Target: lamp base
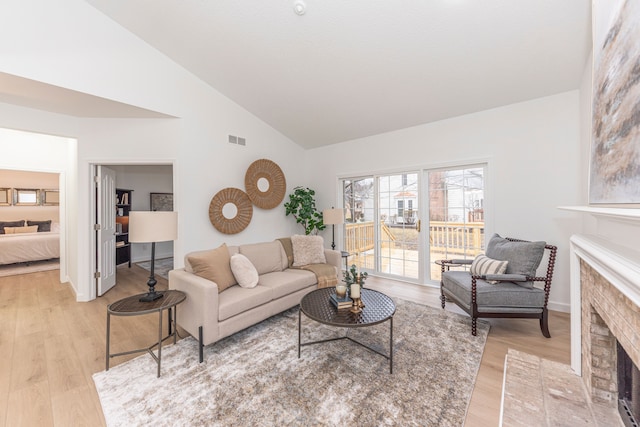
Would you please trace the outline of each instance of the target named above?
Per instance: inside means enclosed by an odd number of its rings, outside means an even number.
[[[151,291],[153,292],[149,292],[141,297],[139,299],[140,302],[150,302],[154,301],[163,297],[163,294],[159,292]]]

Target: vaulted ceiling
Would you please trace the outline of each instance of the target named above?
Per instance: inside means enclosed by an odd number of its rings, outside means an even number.
[[[289,0],[85,0],[95,7],[234,101],[303,147],[312,148],[422,124],[571,90],[578,88],[591,47],[591,2],[587,0]],[[297,6],[305,9],[303,15],[295,12]]]

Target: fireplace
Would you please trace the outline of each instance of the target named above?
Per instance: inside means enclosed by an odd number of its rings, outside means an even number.
[[[640,252],[621,247],[601,238],[590,236],[578,235],[571,238],[572,345],[572,368],[581,376],[593,402],[606,405],[612,408],[619,407],[623,422],[628,426],[636,426],[634,419],[640,420],[640,373],[637,368],[640,364],[640,282]]]
[[[617,374],[618,396],[618,407],[623,423],[628,427],[638,427],[638,420],[640,420],[640,370],[633,362],[620,343],[617,341]]]

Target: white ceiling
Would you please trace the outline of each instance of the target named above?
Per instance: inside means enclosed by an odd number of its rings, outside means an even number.
[[[306,14],[299,16],[293,12],[294,0],[85,0],[301,146],[309,148],[381,133],[562,92],[577,89],[591,48],[591,0],[306,0]]]

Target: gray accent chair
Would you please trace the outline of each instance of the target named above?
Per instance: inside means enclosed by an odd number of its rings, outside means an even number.
[[[474,260],[442,260],[441,269],[441,305],[444,310],[446,301],[452,301],[472,317],[472,336],[477,334],[477,318],[539,318],[542,333],[545,337],[550,338],[547,306],[557,251],[557,247],[543,242],[532,242],[510,238],[503,238],[494,233],[487,245],[485,254],[490,258],[508,262],[505,274],[495,275],[471,275],[469,271],[450,270],[451,264],[471,264]],[[548,250],[548,263],[545,277],[536,277],[536,271],[545,254]],[[543,288],[534,287],[534,282],[544,282]]]

